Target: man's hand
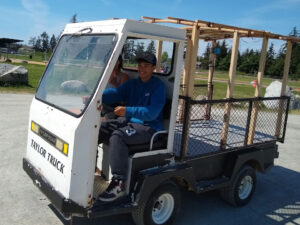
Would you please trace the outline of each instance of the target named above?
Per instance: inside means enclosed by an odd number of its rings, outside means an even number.
[[[126,114],[126,107],[124,106],[117,106],[114,110],[114,114],[118,116],[125,116]]]

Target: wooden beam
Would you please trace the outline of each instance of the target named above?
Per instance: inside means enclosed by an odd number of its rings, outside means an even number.
[[[246,37],[257,37],[261,38],[268,37],[274,39],[284,40],[289,41],[296,42],[300,42],[300,38],[298,37],[293,37],[287,36],[271,33],[267,31],[250,29],[239,27],[222,24],[215,23],[207,21],[197,20],[195,21],[178,18],[170,17],[166,17],[166,19],[162,19],[149,17],[143,17],[141,18],[149,20],[148,23],[172,23],[190,26],[192,29],[192,27],[196,22],[199,27],[200,25],[200,29],[208,29],[216,31],[216,32],[221,30],[224,31],[234,33],[232,32],[238,31]],[[214,38],[210,38],[211,41]]]
[[[257,75],[257,84],[255,90],[255,97],[260,97],[261,95],[261,90],[263,78],[265,66],[267,55],[268,39],[270,38],[266,37],[263,40],[262,48],[261,53],[260,59],[258,72]]]
[[[191,37],[187,39],[187,43],[186,56],[184,71],[184,78],[183,85],[185,89],[184,96],[193,97],[194,77],[196,65],[198,51],[199,33],[199,28],[196,24],[193,28],[192,36]]]
[[[156,72],[160,72],[161,65],[161,61],[162,47],[162,42],[161,40],[157,40],[156,56],[157,60],[156,68]]]
[[[292,45],[292,41],[287,41],[286,55],[285,59],[284,70],[283,74],[281,92],[281,96],[285,96],[286,88],[287,81],[289,72],[291,57]],[[284,105],[284,104],[283,100],[280,100],[279,103],[278,113],[277,120],[275,135],[276,138],[279,138],[280,134],[281,127],[282,121],[282,115],[284,111],[283,107]]]
[[[188,38],[187,36],[187,42],[185,56],[185,60],[183,76],[183,95],[186,96],[187,96],[187,88],[189,80],[190,68],[191,61],[192,45],[192,40],[190,35]]]
[[[207,83],[207,100],[211,100],[212,98],[212,91],[213,91],[212,87],[212,83],[215,67],[215,62],[216,56],[214,53],[214,49],[216,46],[216,40],[213,40],[212,43],[210,50],[209,61],[208,82]],[[209,118],[210,120],[211,109],[211,105],[209,104],[208,103],[205,107],[205,114],[204,118],[208,120]]]
[[[193,97],[193,93],[196,68],[197,58],[198,54],[199,36],[200,30],[198,25],[196,23],[193,28],[192,37],[191,36],[192,47],[190,63],[189,75],[188,79],[189,81],[188,90],[187,92],[188,96],[192,98]]]
[[[188,77],[189,75],[190,65],[192,49],[192,41],[191,36],[188,36],[187,39],[186,44],[185,55],[185,59],[183,75],[183,79],[182,84],[183,88],[182,89],[182,93],[180,93],[184,96],[187,96]],[[179,101],[180,108],[179,113],[179,123],[183,123],[184,111],[184,102],[181,98]]]
[[[188,68],[187,73],[185,73],[184,81],[184,85],[186,85],[185,96],[189,96],[192,100],[193,96],[194,84],[195,75],[196,61],[197,63],[198,48],[199,36],[200,30],[198,25],[194,23],[193,29],[192,36],[190,41],[188,41],[188,46],[186,54],[186,63]],[[190,117],[190,111],[187,111],[187,114],[184,115],[185,119],[185,124],[187,129],[185,135],[187,136],[185,137],[189,137]],[[188,142],[189,138],[185,138],[184,139],[183,147],[183,151],[182,153],[184,157],[187,153],[188,147]],[[181,110],[185,110],[183,106]]]
[[[239,35],[237,31],[234,34],[233,40],[233,44],[232,49],[230,66],[229,73],[229,77],[227,85],[227,91],[226,98],[228,99],[232,98],[233,94],[234,85],[234,81],[236,73],[237,60],[238,56],[239,40]],[[226,149],[228,130],[230,118],[231,104],[232,103],[227,103],[225,104],[224,117],[223,124],[222,128],[221,141],[220,145],[221,149]]]
[[[261,91],[262,83],[264,72],[267,55],[268,39],[270,38],[266,37],[263,40],[260,58],[259,67],[257,75],[257,81],[255,89],[255,97],[260,97],[261,95]],[[253,140],[254,138],[256,125],[258,110],[259,108],[258,101],[254,101],[253,108],[251,114],[251,118],[249,128],[249,133],[247,143],[249,145],[253,144]]]

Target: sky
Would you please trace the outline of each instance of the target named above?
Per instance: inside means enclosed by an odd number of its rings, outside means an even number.
[[[74,14],[77,14],[77,21],[82,22],[104,20],[111,18],[124,18],[140,20],[142,16],[164,18],[168,16],[193,20],[197,19],[202,20],[259,30],[263,30],[284,35],[288,35],[295,26],[300,30],[300,0],[209,0],[143,0],[87,0],[83,1],[75,0],[0,0],[0,37],[13,38],[24,40],[23,44],[28,44],[29,37],[35,37],[46,31],[50,37],[54,34],[55,36],[59,35]],[[240,50],[242,51],[248,48],[260,49],[261,45],[261,39],[244,39],[240,41]],[[279,50],[284,41],[271,41],[275,46],[275,50]],[[201,41],[199,44],[200,52],[204,49],[207,43]]]

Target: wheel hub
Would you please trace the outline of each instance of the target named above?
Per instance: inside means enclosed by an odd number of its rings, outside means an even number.
[[[172,213],[174,209],[174,199],[172,195],[168,193],[164,193],[166,194],[163,194],[157,199],[155,203],[152,211],[152,215],[153,221],[157,224],[162,224],[168,220],[172,214]]]
[[[239,188],[238,195],[239,193],[239,198],[243,200],[247,198],[250,194],[253,188],[253,180],[251,176],[248,175],[244,177],[241,181]]]

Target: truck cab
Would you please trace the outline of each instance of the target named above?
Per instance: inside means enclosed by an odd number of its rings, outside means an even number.
[[[124,58],[123,67],[131,78],[138,77],[134,56],[131,52],[137,48],[143,47],[145,52],[147,47],[155,53],[157,47],[158,66],[154,74],[164,82],[167,88],[168,110],[164,124],[164,132],[167,136],[165,145],[159,149],[150,149],[150,146],[131,146],[139,150],[128,158],[131,162],[137,159],[153,155],[160,155],[164,158],[170,158],[173,147],[172,139],[174,138],[174,125],[176,119],[179,87],[183,64],[183,48],[185,36],[185,31],[163,26],[143,23],[131,20],[120,19],[87,23],[76,23],[67,25],[49,62],[40,83],[34,99],[31,104],[30,111],[27,151],[24,160],[30,167],[34,168],[34,172],[42,176],[47,185],[60,197],[61,202],[56,203],[62,206],[66,200],[71,201],[74,206],[84,209],[92,206],[93,202],[97,197],[95,183],[95,167],[104,173],[106,164],[103,160],[102,146],[98,146],[98,137],[101,124],[101,115],[102,95],[119,55]],[[168,55],[167,58],[161,58],[163,52]],[[107,172],[105,180],[109,180],[109,172]],[[41,185],[37,179],[36,184]]]

